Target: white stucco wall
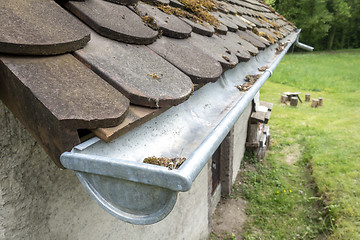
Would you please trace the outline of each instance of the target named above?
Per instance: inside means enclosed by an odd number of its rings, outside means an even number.
[[[189,192],[179,193],[178,200],[173,210],[167,218],[156,224],[145,226],[139,226],[125,223],[115,218],[106,212],[93,201],[82,186],[72,171],[59,169],[55,165],[19,122],[0,101],[0,128],[1,134],[0,149],[0,239],[34,239],[38,240],[45,239],[65,240],[70,239],[99,240],[118,239],[145,239],[149,240],[164,239],[183,239],[190,240],[207,239],[209,232],[208,169],[207,165],[197,178]]]

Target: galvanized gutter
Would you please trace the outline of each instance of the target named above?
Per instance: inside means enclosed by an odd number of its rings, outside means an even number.
[[[110,143],[104,143],[99,138],[94,138],[77,146],[70,152],[63,153],[60,160],[64,167],[76,171],[78,178],[95,201],[108,212],[121,220],[134,224],[150,224],[160,221],[170,213],[176,202],[178,191],[188,191],[198,175],[246,108],[252,101],[259,90],[272,73],[290,47],[297,39],[299,32],[291,34],[286,40],[288,44],[279,55],[275,54],[275,45],[271,46],[252,59],[247,63],[242,63],[233,69],[226,71],[217,82],[208,84],[197,91],[184,103],[170,109],[161,115],[126,134]],[[149,156],[176,157],[187,157],[186,161],[179,169],[169,170],[163,167],[142,163],[142,159]],[[271,65],[251,88],[246,93],[241,93],[235,86],[244,83],[245,74],[254,74],[257,68],[265,65]]]

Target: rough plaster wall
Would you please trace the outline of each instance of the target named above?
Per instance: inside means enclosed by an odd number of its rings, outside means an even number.
[[[4,106],[0,101],[0,127],[2,135],[0,139],[0,216],[1,220],[0,225],[1,239],[37,239],[39,232],[48,233],[49,229],[47,222],[49,215],[46,209],[48,207],[49,191],[43,183],[51,184],[55,181],[54,176],[46,174],[49,171],[53,171],[55,167],[46,156],[42,150],[22,126]],[[36,163],[41,162],[41,164]]]
[[[238,120],[235,124],[233,130],[233,142],[234,140],[233,149],[233,166],[232,183],[234,183],[238,173],[245,150],[245,145],[247,134],[247,128],[248,122],[252,109],[252,102],[250,102],[250,103]]]
[[[0,239],[34,239],[38,240],[47,239],[63,240],[72,239],[100,240],[123,239],[187,239],[192,240],[207,239],[209,233],[208,196],[208,166],[204,167],[189,192],[179,193],[178,200],[173,210],[166,219],[156,224],[145,226],[138,226],[122,222],[108,214],[93,201],[81,185],[72,171],[66,170],[61,170],[55,166],[40,147],[0,101],[0,129],[2,136],[0,143]]]

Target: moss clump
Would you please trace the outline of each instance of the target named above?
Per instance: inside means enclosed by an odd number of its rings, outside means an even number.
[[[272,31],[278,38],[282,38],[283,36],[283,35],[276,31]]]
[[[258,70],[262,72],[266,71],[267,68],[268,70],[269,66],[261,66],[263,67],[259,67]]]
[[[210,0],[180,0],[178,1],[184,5],[184,9],[182,9],[165,5],[161,5],[157,6],[159,9],[169,14],[172,14],[178,16],[184,17],[194,21],[195,22],[199,23],[206,22],[216,27],[219,26],[220,23],[218,19],[209,13],[209,11],[214,11],[217,5],[216,1]]]
[[[145,16],[141,16],[142,20],[146,25],[154,30],[157,30],[155,31],[159,30],[159,27],[157,26],[154,18],[148,15],[143,15]]]
[[[275,43],[275,42],[274,38],[270,35],[264,32],[260,31],[256,28],[253,28],[253,32],[259,36],[263,37],[269,41],[273,44]]]
[[[160,166],[167,167],[169,170],[178,169],[186,159],[187,158],[173,158],[159,157],[151,156],[153,157],[148,157],[143,160],[143,163],[151,164]]]
[[[285,43],[279,43],[277,49],[276,47],[276,51],[275,54],[279,54],[287,47],[288,43],[287,42]]]
[[[167,5],[161,5],[157,7],[159,9],[166,13],[177,16],[189,19],[195,22],[201,22],[202,20],[196,16],[182,9],[175,7],[174,7]]]
[[[249,82],[245,83],[241,85],[238,85],[237,88],[242,92],[248,91],[253,85],[253,83]]]
[[[256,83],[255,82],[263,75],[261,74],[256,74],[254,75],[246,75],[245,77],[245,81],[250,82]]]
[[[156,80],[160,80],[162,76],[162,74],[159,74],[153,73],[151,74],[147,74],[148,77],[149,75],[152,79]]]
[[[270,24],[271,25],[277,30],[279,29],[279,26],[275,23],[271,21],[259,13],[256,14],[261,18],[261,19],[262,20]],[[260,20],[260,19],[257,19],[259,20]]]
[[[243,91],[248,91],[254,84],[262,75],[263,74],[257,74],[255,75],[247,75],[245,78],[246,83],[242,84],[243,85],[238,85],[237,87],[240,91],[245,92]]]

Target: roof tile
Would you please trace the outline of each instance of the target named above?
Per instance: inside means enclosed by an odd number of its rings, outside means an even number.
[[[64,6],[70,11],[98,33],[108,38],[128,43],[143,44],[150,44],[156,40],[158,33],[145,25],[141,18],[135,13],[125,6],[101,0],[87,0],[83,2],[75,1],[70,1],[64,2]]]
[[[249,42],[253,45],[257,47],[260,50],[264,50],[266,47],[266,45],[258,39],[253,37],[253,36],[248,34],[248,32],[244,31],[239,31],[238,34],[240,37]]]
[[[206,22],[200,23],[196,23],[190,20],[191,19],[183,18],[179,18],[184,21],[192,27],[192,31],[195,33],[199,33],[198,34],[211,37],[215,32],[215,28]]]
[[[224,45],[232,52],[238,57],[239,62],[245,62],[249,60],[250,60],[251,55],[249,51],[240,43],[240,36],[235,33],[229,32],[227,35],[223,36],[218,36],[224,40]]]
[[[33,0],[21,1],[23,0],[13,0],[11,1],[0,1],[0,20],[1,24],[0,33],[0,52],[5,53],[28,55],[51,55],[60,54],[76,50],[85,46],[90,39],[90,33],[82,25],[79,21],[55,3],[51,1]]]
[[[269,41],[262,37],[258,35],[251,31],[247,30],[244,32],[249,35],[255,39],[261,42],[266,45],[266,47],[270,46],[271,43]]]
[[[100,122],[104,122],[102,126],[113,126],[119,124],[120,121],[115,119],[121,119],[128,109],[129,101],[122,94],[117,91],[86,67],[70,54],[49,57],[20,57],[0,56],[3,63],[25,87],[31,91],[42,104],[60,121],[69,121],[80,128],[92,128],[97,126]]]
[[[221,23],[219,24],[216,26],[215,25],[215,29],[216,33],[223,35],[226,35],[228,31],[228,27]]]
[[[249,42],[245,40],[239,35],[240,37],[237,41],[252,55],[254,56],[258,54],[259,52],[258,48],[253,45]],[[238,33],[239,34],[241,31],[238,32]]]
[[[237,16],[229,15],[227,15],[227,18],[235,24],[237,25],[239,30],[244,30],[252,28],[248,25],[242,20]]]
[[[70,151],[74,146],[80,143],[77,129],[90,129],[100,127],[111,127],[120,124],[126,116],[129,105],[129,101],[121,93],[117,91],[77,60],[69,54],[49,57],[30,57],[0,56],[0,97],[7,106],[24,125],[42,146],[58,166],[62,167],[59,159],[61,154],[66,151]]]
[[[132,5],[138,2],[138,0],[103,0],[106,1],[118,4],[125,5]],[[86,0],[82,0],[84,1]]]
[[[203,84],[209,82],[213,82],[217,80],[220,76],[222,72],[222,68],[220,64],[213,58],[193,45],[185,42],[181,40],[163,37],[154,43],[147,46],[168,61],[190,77],[194,83],[199,84]]]
[[[227,17],[227,14],[222,13],[218,12],[214,12],[216,13],[213,13],[213,16],[217,17],[218,20],[225,25],[228,29],[228,31],[235,32],[239,29],[238,28],[237,24],[232,21],[232,20]]]
[[[85,48],[75,52],[76,56],[86,63],[94,71],[130,99],[131,103],[144,106],[153,107],[165,107],[178,104],[186,100],[192,91],[192,83],[189,77],[184,74],[145,46],[130,45],[105,38],[93,33],[91,40]]]
[[[177,0],[170,0],[170,1],[169,5],[173,7],[178,7],[176,8],[184,9],[185,7],[186,6]]]
[[[179,38],[181,39],[190,37],[191,31],[192,31],[192,27],[177,17],[163,12],[154,6],[149,5],[141,2],[139,2],[135,8],[139,15],[143,17],[148,16],[154,20],[154,24],[162,30],[163,35],[175,38]]]
[[[227,69],[235,67],[236,64],[238,64],[238,60],[235,54],[236,53],[229,52],[225,45],[223,40],[216,35],[215,34],[211,37],[202,36],[198,34],[194,33],[193,33],[191,38],[186,39],[186,41],[201,49],[203,51],[218,61],[222,65],[223,69],[223,71],[227,70]]]

